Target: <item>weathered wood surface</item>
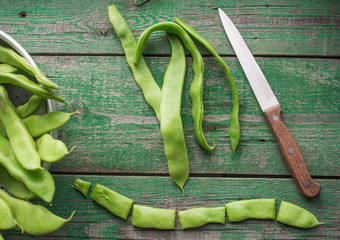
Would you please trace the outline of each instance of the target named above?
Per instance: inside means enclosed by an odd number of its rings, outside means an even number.
[[[67,218],[74,208],[77,212],[73,220],[57,231],[44,236],[34,236],[14,230],[6,232],[5,239],[254,239],[339,239],[340,190],[339,186],[340,164],[339,142],[340,138],[340,73],[339,69],[340,41],[340,5],[338,0],[266,1],[218,1],[194,0],[168,1],[164,0],[84,1],[22,1],[2,0],[0,6],[0,29],[8,33],[24,46],[44,72],[61,86],[58,92],[71,103],[72,109],[56,103],[54,108],[63,111],[80,111],[70,122],[59,130],[59,137],[70,147],[77,146],[70,156],[52,166],[51,171],[55,177],[57,189],[51,210],[58,215]],[[116,4],[136,37],[147,27],[157,22],[172,21],[173,16],[179,16],[195,28],[214,45],[229,66],[240,93],[241,141],[236,153],[232,153],[228,135],[229,117],[231,109],[231,95],[223,72],[216,60],[198,44],[205,61],[204,104],[205,115],[203,128],[208,140],[215,140],[217,149],[210,154],[200,148],[194,138],[189,90],[193,75],[191,70],[192,58],[188,55],[188,65],[182,104],[182,115],[190,163],[190,178],[185,188],[186,198],[168,176],[167,165],[159,125],[153,111],[145,101],[126,62],[121,46],[108,20],[107,7],[112,4]],[[240,223],[220,225],[212,224],[196,229],[181,231],[177,220],[176,231],[143,230],[131,226],[131,215],[126,222],[116,217],[97,205],[90,198],[86,199],[70,186],[75,177],[105,185],[133,199],[137,203],[158,207],[167,207],[179,210],[200,206],[217,206],[233,200],[270,197],[293,202],[311,211],[325,224],[316,228],[303,230],[270,221],[248,220]],[[272,134],[222,28],[217,12],[217,6],[225,10],[236,24],[267,78],[283,109],[284,121],[300,146],[311,174],[322,186],[321,195],[309,201],[301,195],[291,177]],[[146,60],[160,86],[164,72],[169,61],[170,47],[163,33],[154,33],[145,50]]]
[[[340,33],[339,29],[340,19],[340,5],[338,0],[298,0],[280,0],[268,1],[264,0],[252,1],[248,0],[224,1],[189,0],[173,1],[163,0],[157,1],[151,0],[142,5],[137,1],[126,0],[122,1],[75,1],[43,0],[38,2],[34,0],[20,2],[3,0],[0,9],[0,25],[2,30],[16,37],[31,53],[40,54],[52,53],[65,54],[113,54],[122,53],[122,49],[109,23],[107,13],[107,6],[114,3],[118,7],[132,29],[133,33],[136,37],[147,27],[155,23],[172,20],[176,16],[181,17],[194,27],[216,46],[220,54],[234,54],[223,30],[217,12],[218,7],[226,11],[239,28],[241,33],[254,54],[267,55],[340,56],[340,50],[338,41]],[[153,45],[144,50],[153,54],[170,54],[170,49],[164,41],[156,41]]]
[[[67,218],[73,210],[77,211],[72,221],[65,225],[60,229],[50,234],[37,237],[27,234],[22,236],[18,230],[12,230],[4,236],[6,240],[13,239],[107,239],[296,239],[300,238],[309,239],[316,237],[322,237],[326,239],[340,239],[340,231],[339,208],[337,204],[340,200],[339,180],[319,180],[324,187],[322,194],[313,200],[308,201],[295,189],[286,187],[293,184],[293,180],[283,179],[269,179],[261,178],[255,179],[245,178],[241,181],[235,178],[190,178],[186,186],[186,195],[185,199],[168,177],[138,177],[116,176],[78,176],[83,179],[92,182],[91,193],[95,185],[99,183],[117,191],[132,199],[136,203],[150,206],[180,210],[196,207],[207,207],[222,206],[229,202],[242,199],[263,198],[277,198],[276,213],[278,212],[281,200],[288,201],[300,205],[315,214],[324,224],[316,228],[305,230],[285,225],[272,220],[247,220],[237,223],[229,223],[227,218],[225,225],[219,224],[209,224],[196,229],[181,230],[179,222],[177,217],[175,230],[169,231],[146,230],[131,226],[131,213],[126,221],[113,215],[90,199],[85,197],[69,185],[74,181],[74,176],[57,175],[56,180],[56,196],[52,206],[48,208],[57,215]]]
[[[73,105],[72,109],[61,108],[64,111],[80,111],[60,132],[60,138],[66,142],[69,147],[78,146],[66,160],[53,165],[52,171],[71,172],[91,172],[167,174],[167,162],[164,154],[162,137],[155,114],[145,101],[123,56],[87,57],[62,56],[52,57],[34,57],[40,65],[61,87],[60,94]],[[199,146],[194,138],[189,91],[193,75],[190,61],[186,78],[182,103],[182,115],[191,168],[190,173],[221,174],[237,174],[290,175],[274,137],[262,113],[237,60],[229,57],[224,60],[229,64],[239,90],[240,97],[241,141],[236,153],[232,154],[228,131],[230,120],[229,116],[231,109],[231,96],[223,71],[214,58],[205,58],[204,109],[205,107],[204,130],[208,140],[216,140],[216,149],[209,154]],[[340,92],[339,81],[334,79],[337,73],[338,60],[293,58],[260,58],[258,61],[269,81],[284,111],[284,121],[299,145],[304,155],[311,174],[318,176],[340,176],[340,164],[338,144],[339,136],[339,116],[338,103]],[[150,58],[146,60],[160,84],[169,59],[164,57]]]

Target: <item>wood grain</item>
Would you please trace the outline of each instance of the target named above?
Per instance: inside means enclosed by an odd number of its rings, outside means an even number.
[[[54,213],[65,218],[69,216],[74,209],[76,213],[72,221],[66,224],[60,229],[50,234],[37,237],[27,234],[23,235],[17,230],[6,231],[4,235],[6,240],[17,239],[80,239],[84,238],[97,239],[209,239],[292,239],[304,238],[311,239],[321,236],[328,239],[336,239],[340,237],[339,207],[340,195],[338,184],[338,180],[320,180],[321,185],[325,186],[321,195],[312,200],[307,200],[299,193],[298,189],[289,187],[295,185],[294,181],[289,179],[266,179],[260,178],[254,179],[246,178],[242,180],[233,178],[190,178],[186,186],[186,195],[184,199],[180,190],[168,177],[145,177],[91,176],[59,175],[55,177],[56,185],[56,195],[52,206],[48,208]],[[227,202],[244,199],[261,198],[277,198],[277,213],[281,200],[292,202],[312,212],[324,225],[306,230],[296,228],[281,224],[273,220],[247,220],[237,223],[231,223],[227,220],[225,225],[215,224],[206,225],[197,229],[181,231],[178,219],[176,221],[176,229],[172,231],[161,231],[135,228],[131,224],[131,213],[126,221],[115,216],[89,198],[85,198],[81,193],[71,187],[75,176],[92,183],[90,194],[96,184],[100,183],[134,200],[136,204],[165,208],[173,208],[181,210],[197,207],[207,207],[222,206]]]
[[[303,195],[310,198],[315,197],[320,193],[321,187],[319,183],[312,179],[308,170],[305,160],[301,151],[299,147],[294,138],[285,125],[282,119],[282,110],[280,104],[264,111],[264,114],[275,137],[289,169],[298,187]]]
[[[130,26],[136,39],[144,29],[153,24],[166,21],[172,21],[174,16],[181,17],[196,29],[214,45],[220,54],[234,54],[221,25],[217,10],[218,7],[224,10],[236,24],[250,49],[255,55],[276,55],[289,56],[293,55],[314,56],[340,56],[340,49],[338,43],[340,35],[340,3],[336,0],[314,0],[311,4],[310,0],[276,0],[272,1],[260,0],[255,2],[248,0],[226,1],[185,0],[173,1],[163,0],[159,1],[151,0],[142,5],[139,1],[124,0],[120,1],[74,1],[42,0],[38,2],[33,0],[19,2],[3,1],[0,10],[0,23],[1,29],[17,39],[30,53],[41,54],[51,53],[56,54],[122,54],[123,50],[109,23],[107,15],[107,7],[115,3]],[[161,40],[151,37],[153,44],[146,47],[145,52],[151,54],[170,54],[170,49],[165,38]],[[202,52],[209,53],[200,46]]]
[[[53,165],[52,171],[61,172],[89,172],[167,174],[167,166],[158,122],[153,111],[144,99],[123,56],[58,56],[54,57],[44,56],[35,56],[35,60],[46,73],[61,86],[59,92],[74,108],[68,109],[58,104],[57,109],[64,111],[80,111],[79,115],[74,116],[71,121],[59,131],[59,137],[70,147],[77,146],[71,155],[64,161]],[[191,114],[191,104],[189,90],[192,79],[191,58],[188,58],[188,68],[183,93],[182,116],[189,156],[191,173],[283,175],[290,175],[276,141],[262,113],[236,58],[223,58],[230,67],[240,94],[241,141],[236,153],[232,153],[228,134],[231,106],[231,95],[223,72],[214,58],[205,57],[204,101],[205,114],[203,128],[209,141],[216,140],[216,151],[208,153],[199,147],[194,138]],[[339,137],[338,133],[340,121],[338,107],[340,87],[337,71],[338,60],[291,58],[286,59],[276,58],[258,58],[259,63],[280,103],[285,110],[283,117],[285,123],[299,144],[312,175],[321,176],[339,176],[340,172],[338,141]],[[146,59],[157,81],[161,84],[164,72],[169,60],[166,56]]]

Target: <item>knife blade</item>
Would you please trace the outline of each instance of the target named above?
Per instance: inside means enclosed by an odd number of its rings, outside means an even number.
[[[282,115],[282,109],[269,84],[260,68],[251,52],[247,46],[244,40],[236,27],[226,14],[218,7],[219,14],[225,31],[233,48],[258,102],[273,133],[277,141],[283,156],[290,171],[299,189],[304,196],[309,197],[316,197],[320,192],[321,188],[320,184],[313,180],[309,173],[307,166],[301,151],[293,137],[283,122]]]

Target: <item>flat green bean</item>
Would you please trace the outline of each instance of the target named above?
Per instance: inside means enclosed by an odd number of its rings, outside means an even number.
[[[121,42],[126,58],[127,62],[131,69],[133,73],[135,79],[142,91],[146,101],[154,110],[159,121],[161,117],[160,114],[160,108],[162,93],[160,88],[153,77],[153,76],[146,64],[143,57],[141,57],[140,62],[136,67],[134,63],[135,55],[137,49],[137,45],[135,39],[130,30],[129,27],[123,17],[118,10],[115,5],[108,6],[108,13],[109,19],[115,31]]]
[[[274,198],[272,199],[259,199],[243,200],[231,202],[226,204],[226,210],[229,221],[230,222],[236,222],[251,218],[260,219],[275,219],[275,200]]]
[[[126,220],[132,206],[133,202],[134,201],[130,199],[104,186],[100,184],[97,184],[93,191],[91,195],[91,198],[100,205],[104,207],[112,213],[117,216],[125,220]]]
[[[143,228],[153,228],[166,230],[170,230],[175,228],[176,209],[164,209],[145,206],[135,204],[133,207],[132,216],[132,225],[136,227]]]
[[[16,109],[18,114],[22,119],[26,118],[31,115],[35,113],[39,110],[46,100],[46,99],[40,97],[36,95],[32,95],[27,103],[17,107]]]
[[[324,223],[319,222],[315,216],[312,213],[307,210],[292,203],[287,202],[282,200],[277,217],[277,221],[282,223],[300,228],[310,228],[318,226],[322,224]]]
[[[19,69],[11,65],[7,64],[0,64],[0,72],[14,73],[18,71]]]
[[[89,182],[82,180],[78,178],[77,177],[74,181],[73,185],[72,186],[80,192],[86,197],[87,197],[91,184],[91,182]]]
[[[54,89],[59,89],[58,85],[45,76],[39,68],[32,65],[24,58],[19,55],[14,51],[12,49],[1,46],[0,47],[0,62],[6,63],[18,68],[26,72],[30,75],[35,77],[39,83],[43,85],[44,86]]]
[[[35,143],[33,139],[22,120],[18,115],[13,105],[9,99],[6,91],[3,86],[0,85],[0,119],[5,127],[6,133],[11,144],[14,153],[17,159],[24,168],[32,170],[41,168],[41,164],[39,155],[36,150]]]
[[[0,240],[4,240],[4,239],[1,234],[0,232]]]
[[[54,111],[43,115],[32,115],[24,119],[23,120],[23,121],[32,137],[35,138],[41,137],[43,135],[58,128],[59,128],[65,124],[69,121],[71,117],[79,112],[68,113],[59,111]]]
[[[25,89],[42,98],[47,99],[52,99],[66,104],[69,105],[67,101],[60,96],[54,92],[48,89],[43,87],[38,84],[33,82],[23,75],[10,73],[4,73],[0,72],[0,83],[8,83]]]
[[[195,39],[203,45],[218,61],[222,67],[224,71],[232,94],[232,98],[233,106],[232,111],[230,115],[230,125],[229,132],[232,148],[234,152],[239,144],[240,137],[240,133],[239,114],[239,98],[236,86],[227,64],[226,64],[217,52],[211,43],[202,36],[195,30],[181,19],[175,16],[175,21],[187,32]]]
[[[164,81],[162,89],[162,98],[160,111],[161,115],[160,127],[164,142],[165,153],[168,160],[168,167],[170,175],[174,182],[180,187],[184,195],[184,190],[183,188],[189,176],[189,163],[181,117],[181,106],[182,92],[184,81],[186,66],[186,57],[184,48],[179,38],[174,35],[168,34],[168,38],[171,44],[172,54],[169,64],[164,75]]]
[[[21,165],[17,160],[13,152],[9,142],[5,137],[0,136],[0,165],[6,168],[9,173],[14,177],[24,183],[29,190],[46,202],[49,203],[52,201],[55,191],[55,183],[51,174],[44,168],[39,169],[31,171],[24,168]]]
[[[208,223],[216,223],[225,224],[225,207],[213,207],[209,208],[194,208],[186,210],[180,211],[178,213],[181,226],[182,230],[189,228],[196,228],[204,225]]]
[[[213,146],[209,146],[203,134],[202,126],[204,109],[203,108],[203,84],[204,66],[202,57],[191,38],[178,24],[171,22],[163,22],[151,26],[146,29],[140,36],[138,40],[136,53],[135,58],[135,63],[137,67],[142,55],[142,52],[147,43],[150,36],[154,31],[165,31],[165,32],[177,35],[182,41],[187,50],[190,52],[193,58],[193,64],[194,78],[191,85],[190,90],[190,94],[192,101],[192,116],[194,124],[195,137],[199,144],[204,148],[209,151],[213,150],[215,147],[215,143],[213,143]]]
[[[7,194],[4,190],[0,189],[0,197],[5,200],[12,210],[14,218],[20,227],[26,232],[32,234],[46,234],[55,231],[61,227],[67,222],[71,220],[73,216],[75,211],[71,215],[67,220],[58,216],[49,211],[48,209],[42,206],[33,204],[28,201],[14,198]]]
[[[36,140],[36,147],[40,157],[42,161],[53,163],[60,161],[63,158],[72,152],[75,147],[75,146],[68,150],[67,146],[61,141],[53,138],[50,134],[46,133]]]
[[[0,197],[0,230],[7,230],[13,228],[17,226],[17,224],[14,218],[14,215],[12,210],[5,200]]]
[[[8,191],[9,192],[14,196],[21,199],[32,199],[36,197],[36,195],[29,190],[24,183],[19,180],[15,178],[8,172],[6,168],[0,165],[0,183],[4,186],[5,186]]]

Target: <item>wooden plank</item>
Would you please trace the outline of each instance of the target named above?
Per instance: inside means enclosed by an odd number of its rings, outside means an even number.
[[[92,182],[91,193],[95,184],[100,183],[134,200],[135,203],[162,208],[172,208],[180,210],[196,207],[205,207],[222,206],[228,202],[242,199],[265,198],[277,198],[277,212],[281,200],[289,201],[307,209],[317,216],[324,224],[315,228],[304,230],[281,224],[273,220],[247,220],[237,223],[229,223],[227,219],[226,225],[210,224],[197,229],[181,230],[178,218],[176,222],[176,229],[171,231],[162,231],[136,228],[131,225],[131,213],[126,221],[113,215],[90,199],[83,196],[70,186],[76,176],[72,175],[68,176],[54,176],[56,181],[56,195],[52,205],[48,208],[56,214],[65,218],[69,216],[72,211],[77,210],[73,220],[65,225],[60,229],[50,234],[39,236],[39,239],[142,239],[252,239],[280,239],[317,238],[321,236],[328,239],[339,239],[340,235],[339,209],[340,194],[338,180],[320,180],[323,187],[321,195],[314,199],[308,200],[303,197],[294,186],[293,181],[289,179],[209,178],[191,178],[185,187],[186,197],[182,198],[182,193],[168,177],[141,177],[109,176],[77,176],[83,179]],[[37,239],[37,237],[27,234],[22,235],[18,230],[12,230],[4,233],[5,240],[18,239]]]
[[[163,148],[163,142],[155,114],[145,101],[123,56],[90,57],[80,56],[57,57],[40,56],[34,58],[47,75],[61,85],[60,94],[72,104],[73,108],[69,109],[57,103],[57,109],[64,111],[80,111],[79,115],[74,116],[70,122],[59,131],[59,137],[71,147],[77,144],[77,147],[69,157],[60,163],[54,164],[52,170],[59,172],[95,172],[167,174],[167,164]],[[230,67],[240,94],[241,142],[235,154],[232,153],[228,133],[231,98],[224,74],[215,59],[207,57],[205,61],[204,105],[205,109],[204,131],[209,141],[215,139],[217,147],[215,151],[209,153],[200,148],[194,138],[191,114],[191,104],[189,90],[192,79],[191,61],[190,57],[183,96],[182,115],[192,173],[239,174],[269,174],[290,175],[275,140],[242,71],[236,58],[224,58]],[[339,78],[337,77],[339,60],[328,59],[278,58],[258,58],[259,63],[270,83],[284,111],[284,121],[300,146],[312,175],[325,176],[339,176],[339,114]],[[169,59],[164,57],[146,59],[157,80],[161,83],[163,74]]]
[[[30,53],[39,54],[43,53],[64,54],[122,54],[122,49],[119,42],[114,34],[107,17],[107,7],[112,4],[116,4],[130,26],[136,38],[147,27],[158,22],[171,21],[176,16],[181,17],[195,28],[215,46],[220,54],[234,54],[223,30],[217,12],[217,6],[226,11],[239,29],[254,54],[265,55],[340,56],[340,49],[338,44],[340,37],[339,24],[340,3],[336,0],[316,0],[312,1],[304,0],[297,1],[293,0],[255,1],[246,0],[230,1],[217,1],[211,2],[203,0],[159,1],[148,1],[144,4],[128,0],[111,2],[95,0],[77,1],[52,1],[48,0],[38,1],[31,0],[22,2],[4,0],[0,12],[0,23],[1,29],[17,39]],[[147,47],[145,51],[150,54],[170,54],[170,49],[164,36],[162,40],[153,40],[154,44]]]

